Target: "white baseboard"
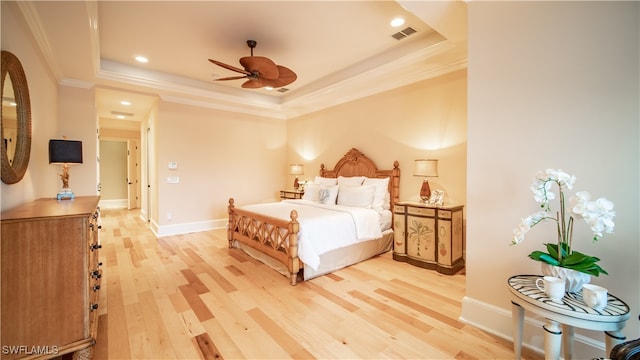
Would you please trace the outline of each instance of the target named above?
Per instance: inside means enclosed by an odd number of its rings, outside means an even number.
[[[502,308],[465,296],[462,302],[462,312],[460,320],[468,324],[494,335],[513,342],[512,320],[511,311],[511,303],[509,303],[507,308]],[[574,352],[573,357],[579,359],[589,359],[601,357],[605,357],[604,333],[599,333],[591,331],[583,331],[596,336],[601,336],[600,342],[594,338],[578,333],[582,331],[576,328],[576,332],[574,336]],[[525,320],[523,336],[523,348],[527,348],[537,353],[544,354],[544,332],[541,327],[544,323],[544,318],[535,316],[531,317],[529,313],[525,313]]]
[[[102,200],[99,201],[99,204],[100,208],[105,209],[115,209],[128,208],[128,201],[125,197],[125,199]]]
[[[151,230],[155,233],[157,237],[161,237],[175,235],[197,232],[206,231],[215,229],[224,228],[227,226],[228,219],[221,219],[217,220],[212,220],[197,222],[177,224],[167,225],[163,225],[159,226],[155,223],[152,222]]]

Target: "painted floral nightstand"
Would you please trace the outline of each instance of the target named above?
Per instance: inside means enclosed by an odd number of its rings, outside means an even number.
[[[394,205],[394,239],[393,260],[408,262],[413,265],[435,270],[441,273],[451,275],[456,273],[464,267],[463,249],[463,205],[435,206],[417,202],[399,202]]]
[[[280,195],[281,199],[302,199],[303,194],[304,196],[304,192],[305,191],[301,190],[291,189],[293,190],[280,190]]]

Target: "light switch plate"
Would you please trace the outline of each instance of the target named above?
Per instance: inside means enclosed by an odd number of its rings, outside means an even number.
[[[177,177],[167,177],[166,179],[167,183],[174,184],[180,183],[179,182],[179,177],[175,176]]]
[[[168,168],[173,170],[178,168],[176,167],[178,167],[177,162],[169,162],[168,164]]]

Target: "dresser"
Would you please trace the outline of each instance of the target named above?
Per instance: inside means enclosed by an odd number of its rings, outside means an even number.
[[[72,353],[74,359],[86,359],[91,357],[97,331],[98,296],[102,272],[99,260],[99,196],[86,196],[68,200],[57,200],[53,198],[40,199],[4,212],[0,215],[1,245],[1,359],[38,358],[52,357]]]
[[[463,248],[463,205],[443,206],[435,206],[417,202],[399,202],[394,205],[394,239],[393,260],[403,261],[413,265],[435,270],[441,273],[451,275],[456,273],[464,267]]]

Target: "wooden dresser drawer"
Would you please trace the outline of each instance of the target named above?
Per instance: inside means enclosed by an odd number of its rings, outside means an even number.
[[[435,216],[435,209],[431,208],[412,207],[408,207],[408,214],[410,215],[427,216],[431,217]]]
[[[443,219],[451,219],[451,211],[445,210],[438,210],[438,218]]]

